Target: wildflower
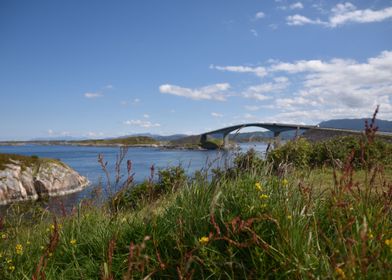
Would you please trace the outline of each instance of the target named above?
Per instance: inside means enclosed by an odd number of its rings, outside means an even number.
[[[262,208],[266,208],[267,206],[267,204],[261,204],[260,208],[261,207]]]
[[[53,225],[52,223],[50,226],[50,231],[54,231],[55,227],[54,223]]]
[[[260,182],[256,182],[255,184],[255,188],[260,191],[262,191],[262,186]]]
[[[288,180],[287,179],[284,179],[282,180],[282,184],[285,188],[288,184]]]
[[[76,239],[71,239],[70,242],[71,245],[75,246],[76,244]]]
[[[6,239],[7,237],[7,236],[4,232],[1,236],[2,239]]]
[[[63,224],[58,224],[58,229],[61,230],[63,226],[61,225]]]
[[[209,237],[205,236],[204,236],[200,238],[199,239],[199,243],[202,245],[204,245],[208,243],[209,241]]]
[[[45,248],[45,247],[41,245],[40,248],[42,250],[46,249]]]
[[[51,253],[50,252],[48,256],[51,257],[54,255]]]
[[[287,218],[288,220],[292,220],[292,216],[290,215],[288,215]]]
[[[23,248],[22,244],[17,244],[15,247],[16,254],[21,255],[23,254]]]
[[[12,259],[8,258],[6,260],[7,264],[8,264],[12,263]]]
[[[339,267],[338,266],[335,270],[336,273],[340,279],[346,279],[346,276],[344,270]]]
[[[27,240],[26,245],[30,245],[31,243],[32,242],[28,241]]]
[[[10,265],[8,268],[9,271],[12,272],[15,270],[15,266],[14,265]]]
[[[374,236],[371,230],[369,230],[368,237],[371,241],[374,237]]]
[[[264,194],[263,194],[259,196],[261,200],[262,199],[267,199],[270,197],[268,195]]]
[[[385,243],[390,249],[392,252],[392,238],[388,239],[387,240],[386,238]]]

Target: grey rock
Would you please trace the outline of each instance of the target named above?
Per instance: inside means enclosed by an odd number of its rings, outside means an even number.
[[[89,181],[84,177],[80,175],[74,170],[63,163],[55,161],[44,161],[36,166],[22,167],[20,163],[14,160],[12,163],[7,164],[3,170],[0,170],[0,205],[4,205],[16,201],[35,200],[42,196],[56,196],[63,195],[80,191],[89,184]]]

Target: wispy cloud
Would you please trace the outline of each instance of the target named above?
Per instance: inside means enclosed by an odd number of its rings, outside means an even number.
[[[254,17],[256,20],[261,19],[265,17],[265,13],[261,11],[260,11],[256,13]]]
[[[250,29],[250,31],[254,37],[258,37],[258,32],[254,29]]]
[[[356,8],[356,6],[349,2],[344,3],[340,3],[333,7],[330,12],[328,19],[324,20],[316,19],[312,19],[302,15],[297,14],[288,16],[286,19],[287,25],[294,25],[299,26],[309,24],[321,25],[327,27],[333,28],[349,23],[363,23],[380,22],[392,18],[392,7],[387,7],[383,9],[378,10],[366,9],[361,10]]]
[[[96,92],[87,92],[85,93],[84,94],[85,98],[91,99],[96,98],[102,97],[103,95],[102,93]]]
[[[218,118],[224,117],[223,116],[223,114],[215,112],[213,112],[212,111],[211,116]]]
[[[147,128],[158,127],[162,126],[158,123],[152,123],[151,121],[145,120],[126,120],[128,121],[124,121],[124,123],[125,125],[136,126],[143,128]]]
[[[288,7],[293,10],[296,9],[303,9],[304,7],[304,6],[301,2],[297,2],[292,4]]]
[[[226,99],[225,93],[231,86],[227,83],[219,83],[217,84],[209,85],[204,87],[193,89],[178,86],[174,85],[166,84],[160,86],[159,89],[160,92],[166,94],[170,94],[184,97],[189,98],[195,100],[210,100],[225,101]]]
[[[240,66],[220,66],[210,65],[210,69],[215,69],[221,71],[233,72],[242,73],[252,73],[259,77],[264,77],[267,73],[266,69],[264,67],[260,67]]]

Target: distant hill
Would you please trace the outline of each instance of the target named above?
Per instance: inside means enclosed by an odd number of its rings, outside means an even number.
[[[338,128],[345,129],[360,130],[364,130],[365,126],[365,119],[366,121],[367,119],[370,124],[370,119],[363,118],[361,119],[337,119],[325,121],[320,123],[319,126],[325,128]],[[377,119],[376,122],[379,131],[388,132],[392,132],[392,121],[382,120]]]
[[[189,136],[185,134],[178,134],[168,135],[166,136],[154,134],[148,133],[141,133],[139,134],[134,134],[122,137],[121,138],[132,136],[144,136],[152,138],[157,141],[161,141],[163,142],[168,141],[172,141],[180,139]]]

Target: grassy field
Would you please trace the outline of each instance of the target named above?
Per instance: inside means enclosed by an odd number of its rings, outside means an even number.
[[[13,205],[0,222],[0,279],[259,279],[391,279],[392,263],[392,198],[391,167],[376,163],[360,168],[354,166],[350,158],[341,166],[312,167],[294,166],[283,162],[277,168],[275,163],[261,160],[254,152],[238,156],[232,169],[226,170],[214,170],[212,178],[199,171],[193,178],[184,179],[181,172],[173,170],[161,174],[157,182],[150,180],[139,186],[132,186],[132,177],[127,177],[124,189],[103,206],[94,206],[97,198],[83,201],[70,212],[65,211],[57,216],[38,206]],[[139,190],[137,203],[128,203],[135,200],[135,190]]]

